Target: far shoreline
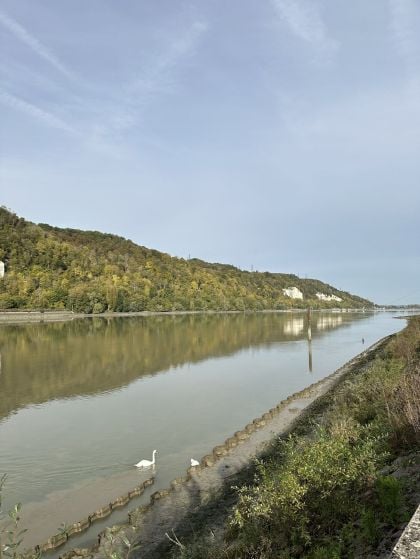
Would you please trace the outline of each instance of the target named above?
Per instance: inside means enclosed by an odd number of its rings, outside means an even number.
[[[84,318],[119,318],[138,317],[161,316],[205,315],[228,314],[266,314],[270,313],[275,314],[307,314],[309,309],[311,313],[329,312],[336,313],[360,313],[385,312],[389,309],[373,308],[323,308],[319,309],[305,308],[291,308],[293,309],[231,310],[187,310],[153,311],[115,312],[93,313],[76,313],[71,311],[61,310],[48,310],[44,311],[34,310],[0,310],[0,324],[47,322],[61,322]],[[389,312],[398,312],[399,309],[393,309]]]

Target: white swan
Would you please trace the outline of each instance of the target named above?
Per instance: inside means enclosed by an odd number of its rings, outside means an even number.
[[[155,455],[157,452],[157,450],[153,450],[152,459],[151,461],[149,460],[144,459],[135,464],[135,467],[142,468],[147,468],[155,465]]]
[[[191,458],[191,466],[197,466],[199,465],[199,461],[195,460],[196,459]]]

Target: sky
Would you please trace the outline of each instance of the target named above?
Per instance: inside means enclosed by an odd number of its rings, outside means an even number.
[[[152,0],[0,0],[0,203],[29,220],[60,226],[111,232],[175,256],[235,264],[242,269],[292,273],[321,280],[381,304],[409,304],[420,300],[420,0]]]

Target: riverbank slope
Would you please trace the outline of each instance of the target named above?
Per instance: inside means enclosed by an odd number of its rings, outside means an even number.
[[[234,483],[240,488],[233,490],[228,487],[213,500],[198,524],[192,515],[189,530],[185,524],[176,528],[172,550],[166,544],[161,551],[161,556],[196,559],[233,558],[306,558],[310,559],[360,557],[387,557],[420,500],[420,317],[413,317],[405,329],[377,351],[372,361],[351,368],[336,387],[313,405],[311,412],[301,419],[291,438],[275,440],[258,464]]]

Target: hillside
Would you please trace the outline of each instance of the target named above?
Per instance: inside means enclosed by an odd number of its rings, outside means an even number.
[[[231,310],[250,310],[304,308],[351,308],[372,307],[371,302],[314,279],[301,279],[294,275],[276,273],[243,271],[230,265],[212,264],[196,259],[187,260],[146,248],[116,235],[70,229],[62,229],[45,224],[35,224],[19,217],[2,206],[0,210],[0,258],[5,264],[5,275],[0,281],[0,309],[67,309],[85,313],[111,311]],[[293,299],[282,291],[295,286],[302,293],[303,299]],[[342,300],[320,300],[316,293],[321,293],[328,297],[334,296]]]

